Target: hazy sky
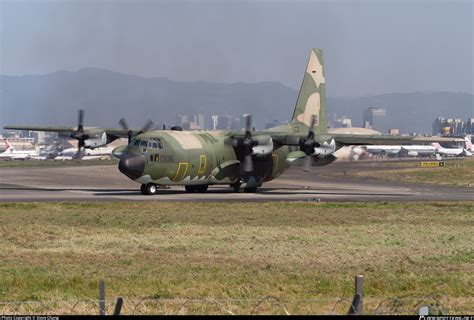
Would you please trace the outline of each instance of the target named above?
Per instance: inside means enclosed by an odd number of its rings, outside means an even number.
[[[225,82],[246,82],[275,81],[299,89],[311,46],[324,49],[328,95],[340,96],[433,90],[473,92],[473,3],[469,1],[188,1],[102,1],[98,0],[30,1],[0,1],[0,55],[0,74],[14,75],[48,73],[62,69],[75,70],[85,67],[99,67],[130,74],[135,74],[149,77],[162,76],[178,80]]]

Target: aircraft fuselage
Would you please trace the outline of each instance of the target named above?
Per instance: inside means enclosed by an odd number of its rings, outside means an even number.
[[[253,187],[260,186],[263,182],[272,180],[280,175],[288,166],[284,160],[289,152],[287,146],[276,148],[271,154],[254,156],[254,167],[252,172],[242,172],[240,164],[243,156],[236,153],[232,145],[226,143],[227,136],[226,132],[155,130],[138,135],[131,142],[124,151],[119,164],[120,171],[136,182],[143,184],[172,185],[202,185],[243,183]]]

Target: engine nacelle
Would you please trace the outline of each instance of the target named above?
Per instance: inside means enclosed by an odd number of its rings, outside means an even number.
[[[330,155],[336,151],[336,144],[334,139],[332,139],[330,143],[324,142],[319,146],[321,147],[315,147],[312,155],[321,156],[325,156]]]
[[[267,155],[273,152],[273,140],[268,136],[264,136],[262,137],[255,137],[258,142],[258,145],[254,146],[252,149],[252,155],[261,156]]]

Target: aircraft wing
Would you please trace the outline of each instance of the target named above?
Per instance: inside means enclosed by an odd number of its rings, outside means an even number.
[[[457,138],[450,138],[434,136],[425,137],[421,136],[400,136],[380,135],[352,134],[327,133],[327,134],[315,134],[315,140],[321,143],[324,142],[328,142],[334,139],[337,144],[341,146],[346,145],[414,145],[449,142],[463,142],[465,139]],[[252,136],[257,137],[266,136],[271,137],[274,142],[281,145],[299,145],[300,139],[304,139],[307,137],[307,133],[301,133],[269,131],[253,131]],[[228,134],[232,137],[242,138],[246,135],[244,131],[235,131]]]
[[[64,133],[70,133],[75,131],[76,129],[74,128],[62,126],[55,126],[57,127],[49,126],[7,126],[3,129],[14,130],[35,131],[53,132]]]
[[[74,133],[77,129],[72,127],[60,126],[7,126],[3,129],[12,130],[37,131],[51,132],[64,133]],[[107,128],[93,127],[91,128],[84,128],[84,132],[94,134],[101,134],[105,132],[107,135],[119,138],[127,138],[127,131],[119,128]],[[137,131],[140,129],[131,129]]]
[[[426,144],[430,144],[436,142],[440,143],[445,142],[461,142],[463,139],[455,138],[449,138],[433,136],[428,137],[418,136],[400,136],[378,135],[371,135],[349,134],[327,134],[330,136],[340,145],[407,145]]]
[[[128,136],[127,130],[126,132],[125,130],[118,128],[97,128],[95,129],[100,130],[106,133],[107,135],[116,137],[121,138],[127,138]],[[139,132],[140,129],[130,129],[134,132]]]
[[[450,143],[455,142],[462,142],[462,139],[458,138],[450,138],[434,136],[422,137],[424,136],[399,136],[379,135],[337,134],[329,134],[334,138],[336,142],[342,145],[412,145],[429,144],[437,142],[439,143],[448,142]]]

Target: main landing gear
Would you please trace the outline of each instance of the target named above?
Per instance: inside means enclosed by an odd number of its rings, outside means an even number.
[[[190,185],[186,185],[185,188],[188,193],[205,193],[208,189],[208,185],[198,185],[194,186]]]
[[[241,182],[237,182],[229,186],[234,189],[232,190],[237,193],[241,191],[240,190]],[[256,193],[258,188],[259,187],[246,187],[242,190],[246,193]]]
[[[140,189],[142,194],[145,195],[153,195],[157,193],[157,185],[153,184],[154,183],[151,183],[147,184],[142,184]]]

